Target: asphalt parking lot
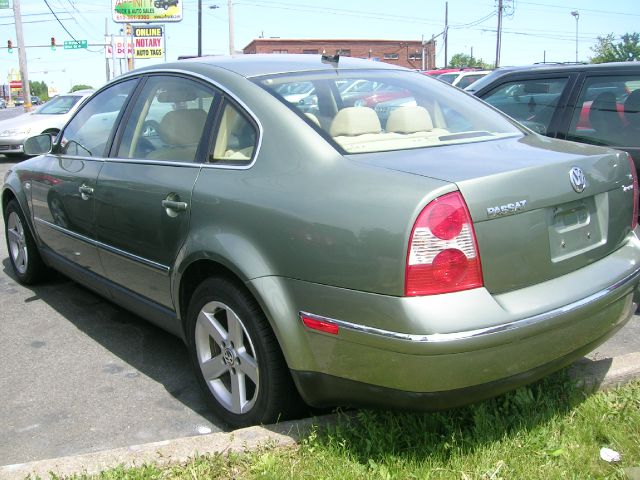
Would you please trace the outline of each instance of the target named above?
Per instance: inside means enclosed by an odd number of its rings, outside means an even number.
[[[107,301],[60,275],[55,276],[45,284],[30,288],[22,287],[11,277],[3,224],[0,242],[0,362],[2,370],[0,379],[0,465],[22,462],[220,431],[215,417],[208,413],[190,366],[186,348],[180,340]],[[0,180],[13,163],[0,156]]]
[[[11,277],[3,226],[0,241],[0,361],[2,368],[0,381],[0,465],[18,463],[221,431],[222,427],[206,409],[191,369],[186,348],[181,341],[60,275],[55,276],[45,284],[30,288],[22,287]],[[636,316],[618,335],[594,352],[591,358],[605,358],[640,351],[640,317]],[[0,156],[0,180],[14,163]]]

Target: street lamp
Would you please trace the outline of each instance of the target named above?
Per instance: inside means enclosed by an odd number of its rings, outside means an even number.
[[[572,11],[571,10],[571,15],[575,17],[576,23],[576,43],[575,60],[577,64],[578,62],[578,30],[579,12],[576,10]]]

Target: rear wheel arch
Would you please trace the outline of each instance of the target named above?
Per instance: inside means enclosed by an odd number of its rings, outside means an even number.
[[[255,299],[255,295],[246,287],[245,283],[238,274],[228,267],[219,262],[208,259],[201,259],[192,261],[182,273],[179,279],[178,296],[178,310],[184,329],[188,308],[194,293],[198,286],[208,279],[216,277],[226,279],[236,284],[240,288],[247,290]]]

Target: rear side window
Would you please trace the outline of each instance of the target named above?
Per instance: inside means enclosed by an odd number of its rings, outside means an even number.
[[[572,140],[599,145],[630,147],[640,147],[640,75],[592,77],[587,78],[574,108],[570,127],[567,138]]]
[[[255,152],[257,140],[257,131],[255,127],[243,113],[231,103],[227,102],[224,107],[223,113],[220,120],[215,142],[213,146],[213,151],[209,153],[208,160],[210,163],[231,165],[244,165],[250,163]]]
[[[138,80],[129,80],[114,85],[102,91],[90,99],[79,111],[64,130],[60,144],[60,154],[89,157],[103,157],[107,155],[109,147],[108,142],[116,121]]]
[[[543,134],[547,133],[555,111],[558,106],[559,100],[568,82],[568,77],[563,78],[554,78],[518,80],[504,83],[495,89],[482,96],[483,100],[502,111],[537,132]]]

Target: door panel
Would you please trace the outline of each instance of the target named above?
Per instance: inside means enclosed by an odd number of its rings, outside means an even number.
[[[197,164],[173,165],[166,164],[134,163],[123,161],[108,161],[100,173],[96,198],[96,218],[99,253],[107,278],[151,300],[169,308],[173,307],[170,292],[170,275],[172,266],[188,231],[191,202],[191,192],[201,167]]]
[[[48,155],[48,169],[40,175],[34,176],[32,183],[33,210],[36,229],[40,238],[52,250],[78,265],[99,274],[103,274],[94,242],[93,216],[94,212],[94,198],[91,192],[95,187],[98,174],[103,164],[101,159],[82,159]]]
[[[47,167],[40,177],[32,180],[32,195],[34,207],[34,219],[40,238],[55,252],[77,265],[100,275],[104,273],[97,254],[94,222],[96,182],[114,133],[116,123],[137,83],[135,78],[113,85],[91,97],[80,109],[63,131],[58,145],[54,146],[53,154],[46,155]]]

